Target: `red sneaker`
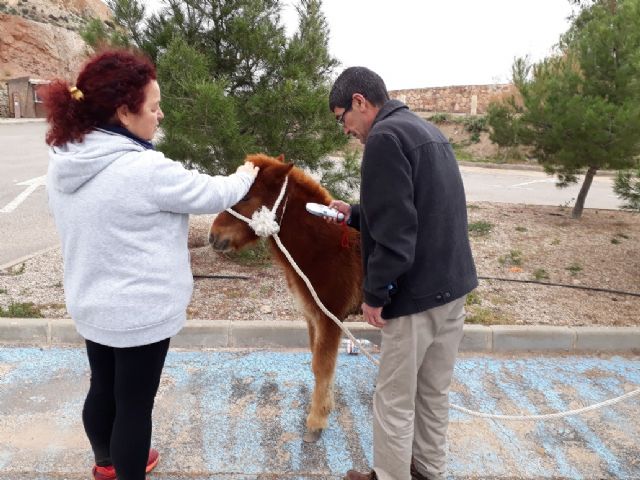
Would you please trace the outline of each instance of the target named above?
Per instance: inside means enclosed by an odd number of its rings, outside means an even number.
[[[92,472],[94,480],[114,480],[117,478],[115,469],[113,465],[104,467],[94,465]],[[149,454],[145,472],[148,473],[154,469],[158,463],[160,458],[159,452],[155,449],[151,448]]]
[[[104,467],[100,466],[94,465],[92,472],[94,480],[113,480],[117,479],[115,469],[112,465]]]
[[[159,453],[156,449],[152,448],[151,448],[149,452],[149,454],[145,472],[148,473],[152,471],[157,465],[159,461],[160,457]]]

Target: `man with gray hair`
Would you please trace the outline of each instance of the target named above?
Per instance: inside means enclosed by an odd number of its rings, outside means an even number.
[[[469,242],[465,194],[459,169],[451,145],[436,127],[415,115],[401,102],[390,99],[383,80],[375,72],[363,67],[347,68],[337,79],[330,93],[329,106],[345,133],[359,139],[365,146],[361,169],[360,205],[350,205],[336,199],[329,205],[345,214],[347,223],[361,232],[361,246],[364,274],[362,307],[364,319],[371,325],[382,329],[381,357],[373,404],[374,463],[372,472],[362,473],[350,470],[344,478],[348,480],[372,480],[443,479],[446,466],[446,438],[449,414],[448,394],[459,344],[463,334],[465,296],[477,286],[477,276]]]

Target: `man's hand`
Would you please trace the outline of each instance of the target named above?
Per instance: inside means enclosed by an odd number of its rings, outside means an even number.
[[[382,307],[372,307],[363,302],[361,309],[362,308],[364,320],[371,325],[377,328],[381,328],[386,325],[386,321],[382,319],[381,315]]]
[[[347,222],[349,220],[351,213],[351,207],[348,203],[338,200],[332,200],[329,205],[329,207],[339,211],[344,214],[344,222]],[[325,217],[328,222],[335,223],[339,223],[336,219]]]

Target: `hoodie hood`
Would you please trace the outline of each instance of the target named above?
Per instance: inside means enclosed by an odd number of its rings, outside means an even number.
[[[71,142],[59,147],[52,147],[49,152],[48,182],[50,187],[65,193],[73,193],[111,164],[126,154],[133,152],[141,152],[147,149],[126,136],[104,130],[98,129],[86,134],[83,140],[77,143]]]

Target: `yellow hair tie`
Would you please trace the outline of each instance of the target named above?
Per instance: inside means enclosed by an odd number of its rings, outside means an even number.
[[[69,88],[69,91],[71,95],[74,100],[79,101],[83,99],[84,95],[82,91],[75,86]]]

